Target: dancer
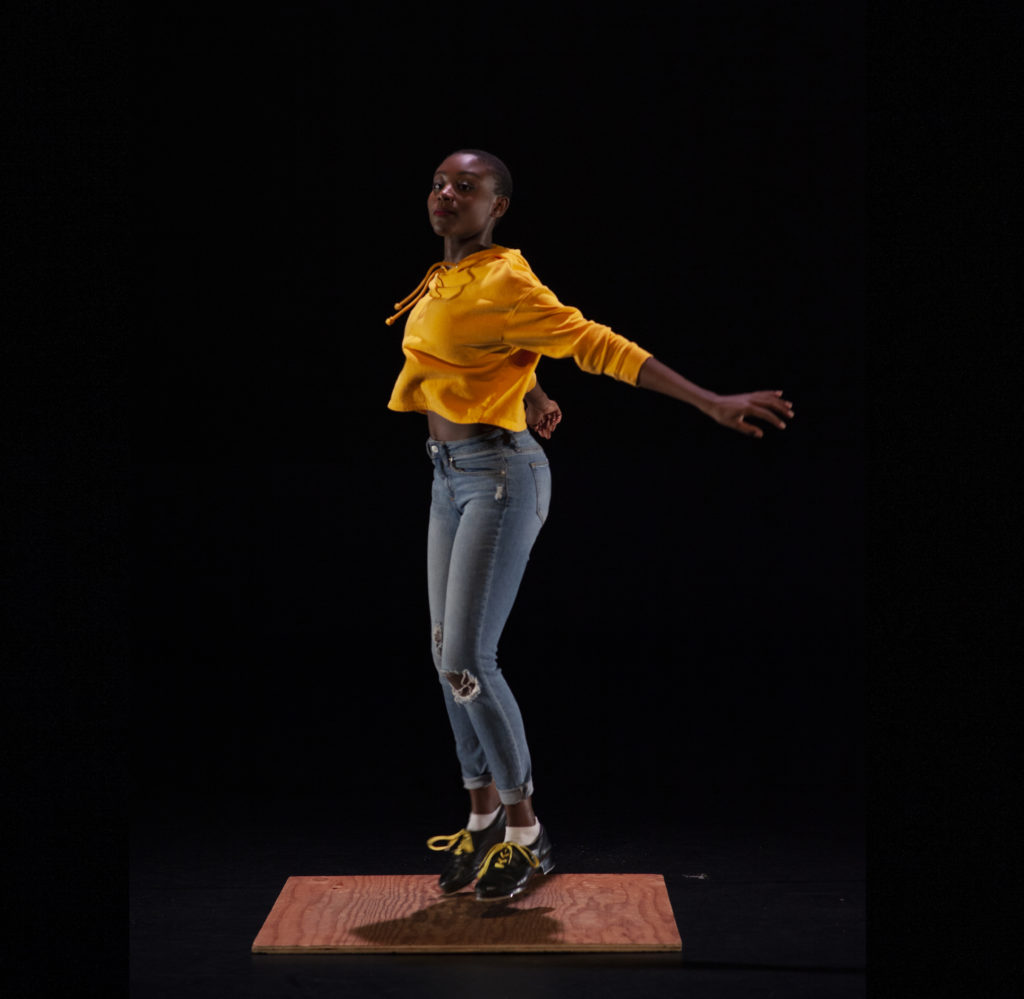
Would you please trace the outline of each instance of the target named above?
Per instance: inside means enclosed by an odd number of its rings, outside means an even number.
[[[654,358],[646,349],[564,305],[538,280],[519,251],[493,243],[494,227],[509,209],[513,182],[505,164],[488,151],[465,149],[449,155],[436,170],[427,200],[429,223],[444,242],[444,260],[431,267],[417,289],[398,304],[389,325],[408,312],[402,346],[405,360],[388,405],[391,410],[426,414],[429,437],[426,444],[434,475],[428,532],[428,593],[432,627],[432,651],[470,804],[468,824],[454,835],[432,837],[429,848],[451,854],[438,882],[445,893],[456,892],[476,879],[475,894],[481,900],[511,899],[523,891],[534,874],[554,869],[551,840],[534,812],[531,760],[519,706],[497,662],[497,644],[515,599],[533,545],[548,513],[551,485],[549,464],[536,435],[548,440],[562,418],[560,407],[542,390],[535,373],[540,356],[573,358],[580,369],[661,393],[693,406],[723,426],[759,439],[764,431],[751,418],[783,430],[794,409],[778,390],[723,396],[695,385]]]

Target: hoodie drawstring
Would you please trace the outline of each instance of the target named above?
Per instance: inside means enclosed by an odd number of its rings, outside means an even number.
[[[413,308],[422,297],[427,293],[429,281],[437,272],[446,267],[445,262],[440,262],[431,266],[422,280],[414,291],[403,300],[394,304],[394,308],[398,311],[384,322],[390,326],[406,312]]]

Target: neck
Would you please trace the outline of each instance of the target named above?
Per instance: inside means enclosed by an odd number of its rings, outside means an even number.
[[[481,250],[490,248],[493,244],[488,235],[461,241],[446,237],[444,258],[446,262],[456,264],[466,257]]]

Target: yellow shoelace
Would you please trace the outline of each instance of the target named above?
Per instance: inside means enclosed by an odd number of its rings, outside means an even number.
[[[508,866],[512,859],[516,849],[532,868],[540,867],[539,862],[530,850],[519,843],[505,842],[494,845],[488,852],[478,872],[478,877],[482,877],[493,861],[496,869],[502,869]]]
[[[430,850],[437,852],[443,852],[448,851],[455,847],[455,856],[474,852],[472,834],[465,828],[454,834],[449,836],[435,836],[428,839],[427,845]]]

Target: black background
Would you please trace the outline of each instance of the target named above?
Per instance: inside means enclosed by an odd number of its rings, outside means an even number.
[[[104,948],[120,911],[125,783],[132,813],[149,805],[171,840],[175,871],[210,830],[180,798],[242,801],[237,818],[276,816],[296,837],[287,863],[269,850],[262,887],[272,897],[279,871],[306,868],[305,828],[281,801],[293,792],[331,797],[323,843],[346,830],[353,851],[369,829],[437,831],[464,807],[429,665],[421,560],[426,491],[418,421],[383,408],[401,354],[382,318],[440,253],[422,211],[430,171],[453,146],[485,145],[507,159],[519,185],[513,211],[498,230],[564,299],[642,343],[690,377],[720,391],[779,385],[797,404],[793,426],[758,443],[738,439],[678,405],[545,361],[541,376],[567,414],[552,443],[556,501],[503,646],[503,662],[528,710],[541,813],[566,844],[599,840],[607,807],[622,801],[628,824],[661,809],[662,827],[685,834],[702,788],[741,803],[746,799],[862,793],[863,411],[871,420],[869,632],[875,970],[887,951],[908,982],[927,968],[958,994],[986,973],[1006,983],[990,949],[1004,940],[1016,869],[1003,735],[1017,730],[1003,709],[1015,658],[1000,647],[1019,585],[985,586],[992,573],[1019,577],[1004,473],[1017,421],[992,418],[992,407],[1015,406],[1016,281],[1006,274],[1020,235],[1018,11],[998,2],[956,10],[752,0],[604,13],[565,3],[554,10],[187,4],[122,13],[108,5],[8,5],[3,200],[9,288],[4,339],[7,645],[5,755],[10,895],[40,901],[4,968],[49,994],[45,974],[109,970]],[[861,292],[865,181],[871,238],[866,323]],[[262,895],[232,924],[242,935],[268,907]],[[53,940],[80,943],[79,962],[54,957]],[[862,379],[864,325],[870,330],[870,382]],[[220,853],[195,877],[221,877]],[[239,854],[240,882],[260,866]]]
[[[837,796],[863,789],[863,250],[861,13],[857,5],[700,3],[657,14],[564,6],[542,18],[513,9],[359,11],[325,4],[262,6],[255,16],[180,5],[145,18],[139,171],[144,183],[136,225],[144,292],[139,336],[133,347],[133,614],[131,694],[136,795],[343,793],[364,810],[423,796],[465,807],[429,652],[423,554],[430,467],[423,454],[424,421],[385,409],[400,362],[401,329],[382,322],[442,251],[426,221],[425,196],[433,168],[454,147],[481,146],[505,158],[517,183],[512,208],[495,239],[520,250],[561,299],[637,341],[696,382],[722,392],[783,388],[798,414],[788,429],[752,442],[673,402],[547,359],[538,374],[566,415],[550,444],[554,501],[502,644],[500,661],[522,704],[533,752],[539,814],[555,803],[595,815],[609,803],[672,815],[698,790],[730,797],[803,790]]]

